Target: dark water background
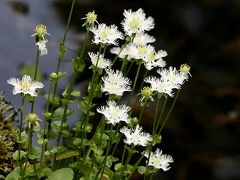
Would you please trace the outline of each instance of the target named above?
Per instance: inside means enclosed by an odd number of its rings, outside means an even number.
[[[158,40],[155,44],[157,49],[165,49],[169,54],[166,59],[168,65],[178,66],[186,62],[191,65],[193,77],[185,84],[174,111],[163,133],[163,140],[161,147],[165,153],[171,154],[175,160],[170,171],[160,173],[156,179],[199,180],[203,179],[216,180],[235,180],[240,179],[240,82],[240,25],[240,0],[234,0],[150,0],[146,1],[140,0],[127,1],[107,0],[86,0],[77,2],[66,46],[68,50],[67,56],[62,63],[62,70],[71,71],[70,60],[76,53],[83,38],[83,31],[81,18],[89,11],[95,10],[98,15],[98,22],[110,24],[115,23],[118,27],[123,18],[122,13],[124,9],[134,9],[143,8],[148,16],[155,18],[156,26],[151,33]],[[36,48],[34,44],[34,39],[30,37],[36,24],[45,24],[50,34],[48,45],[49,54],[41,58],[40,66],[45,76],[55,70],[59,42],[63,35],[64,30],[70,5],[70,0],[55,1],[51,0],[0,0],[0,90],[4,90],[6,98],[18,108],[20,97],[11,95],[12,87],[6,84],[7,79],[18,74],[18,68],[23,64],[34,64],[35,60]],[[145,113],[143,122],[147,128],[152,118],[152,113],[150,109]],[[88,73],[80,77],[77,85],[83,88],[85,83],[90,77]],[[44,100],[38,97],[40,106],[38,110],[41,114]],[[88,49],[94,51],[96,47],[89,43]],[[60,84],[60,88],[64,87],[65,78]],[[136,114],[140,108],[135,106]]]

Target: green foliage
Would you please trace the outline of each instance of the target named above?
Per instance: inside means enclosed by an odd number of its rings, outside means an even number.
[[[73,68],[73,69],[75,73],[79,73],[83,72],[83,71],[85,67],[85,63],[83,59],[79,57],[77,57],[72,60]]]
[[[53,172],[48,176],[47,180],[72,180],[73,178],[73,174],[74,174],[72,169],[70,168],[61,168],[63,169],[59,169]]]

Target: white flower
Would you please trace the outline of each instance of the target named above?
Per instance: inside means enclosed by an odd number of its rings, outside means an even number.
[[[151,47],[153,46],[148,46],[147,52],[145,58],[143,58],[144,64],[147,70],[150,70],[155,67],[165,67],[166,65],[166,63],[162,58],[167,56],[167,52],[163,50],[160,50],[156,53],[154,49],[154,48]]]
[[[90,58],[93,65],[96,66],[96,64],[98,68],[103,69],[107,68],[107,67],[111,66],[111,61],[107,59],[105,59],[103,54],[96,54],[92,52],[89,52],[88,54]]]
[[[31,77],[27,75],[24,75],[21,80],[17,78],[13,77],[7,80],[7,83],[12,85],[14,86],[13,90],[13,94],[23,93],[24,95],[28,94],[32,96],[37,96],[36,89],[42,88],[45,86],[40,82],[36,81],[32,81]]]
[[[131,91],[130,84],[131,83],[129,79],[125,77],[124,77],[122,72],[117,70],[115,71],[111,70],[106,70],[108,76],[102,78],[104,84],[101,89],[102,89],[102,92],[107,92],[109,94],[114,94],[120,96],[122,96],[125,91]]]
[[[121,128],[120,131],[120,132],[124,134],[126,138],[124,141],[125,143],[130,145],[133,144],[136,146],[137,145],[143,146],[147,146],[147,145],[151,140],[152,142],[152,136],[148,133],[146,133],[142,132],[142,127],[138,125],[137,124],[134,128],[130,129],[129,129],[126,127]]]
[[[171,97],[173,97],[173,89],[176,88],[177,88],[178,90],[179,86],[174,86],[171,82],[162,80],[162,79],[154,77],[149,77],[144,80],[144,81],[151,84],[151,88],[152,90],[157,92],[159,93],[163,93],[167,94]]]
[[[110,51],[113,55],[114,54],[118,55],[119,58],[124,59],[127,55],[127,60],[130,60],[129,52],[127,47],[125,47],[125,48],[121,50],[121,48],[119,47],[114,47],[110,49]]]
[[[179,71],[174,67],[171,67],[170,65],[169,69],[159,69],[158,68],[157,73],[161,75],[161,79],[164,81],[168,81],[172,83],[174,86],[179,87],[176,89],[179,89],[184,82],[188,79],[188,75],[185,73],[183,73]]]
[[[122,105],[118,106],[115,101],[108,101],[107,104],[107,106],[98,108],[97,111],[98,112],[104,115],[107,120],[108,125],[109,124],[113,124],[114,125],[122,121],[129,123],[131,119],[130,118],[128,114],[128,112],[130,109],[131,108],[125,105]]]
[[[121,32],[119,31],[118,30],[116,25],[107,26],[106,24],[100,24],[96,27],[90,30],[94,33],[94,36],[93,43],[97,44],[102,43],[100,44],[104,44],[111,45],[109,44],[117,45],[117,39],[123,39],[123,36]]]
[[[40,50],[40,55],[43,56],[41,55],[46,55],[48,52],[46,47],[46,43],[49,41],[46,40],[42,40],[38,42],[34,45],[37,45],[38,47],[39,52]]]
[[[170,69],[165,69],[165,68],[157,70],[157,71],[160,75],[160,78],[153,77],[149,77],[145,79],[145,82],[150,83],[153,91],[157,91],[159,93],[163,93],[167,94],[172,97],[173,97],[173,89],[180,89],[183,83],[188,79],[188,75],[185,73],[179,72],[176,68],[170,67],[168,68]]]
[[[169,164],[173,162],[173,158],[170,155],[162,154],[162,151],[158,149],[155,150],[157,151],[150,153],[150,158],[149,155],[149,153],[145,154],[144,156],[148,158],[149,157],[149,163],[148,165],[151,166],[155,167],[157,169],[164,169],[162,170],[166,171],[170,169]],[[148,160],[147,161],[148,163]]]
[[[134,12],[133,13],[131,9],[129,10],[124,10],[123,16],[124,14],[124,18],[125,17],[122,23],[123,28],[126,34],[130,36],[135,33],[137,34],[146,31],[148,31],[154,28],[154,19],[151,17],[146,18],[145,15],[145,14],[141,8]]]
[[[137,33],[133,41],[133,44],[138,45],[139,45],[143,46],[148,44],[151,43],[155,42],[156,40],[154,37],[149,35],[145,33],[139,33],[138,35]]]

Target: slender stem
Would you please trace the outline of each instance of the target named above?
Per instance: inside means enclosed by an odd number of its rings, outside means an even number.
[[[112,66],[113,66],[119,57],[119,56],[123,50],[127,45],[129,43],[128,39],[123,45],[120,50],[118,54],[117,54],[112,62]]]
[[[18,159],[20,160],[18,160],[20,168],[20,173],[23,179],[24,179],[24,173],[21,160],[21,152],[20,154],[21,148],[21,142],[22,140],[21,135],[23,127],[23,115],[24,109],[25,97],[26,96],[22,95],[22,98],[20,110],[20,120],[19,133],[19,137],[18,152]]]
[[[135,147],[134,144],[132,144],[130,149],[130,153],[128,150],[128,155],[125,163],[123,169],[122,167],[121,175],[121,179],[122,177],[124,172],[127,167],[128,164],[132,156],[134,147]]]
[[[38,68],[39,64],[39,59],[40,53],[37,47],[37,53],[35,67],[33,80],[35,81],[37,77]],[[31,105],[31,113],[33,113],[34,109],[34,105],[35,101],[33,98]]]
[[[144,156],[148,149],[148,147],[142,154],[141,156],[135,164],[133,165],[132,172],[128,177],[127,179],[130,179],[134,172],[135,171],[142,160]]]
[[[159,132],[158,130],[158,134],[160,134],[168,119],[172,111],[177,99],[180,92],[180,89],[178,89],[178,90],[175,97],[173,102],[168,113],[161,126]]]
[[[62,42],[64,44],[66,40],[67,34],[69,29],[70,23],[72,16],[73,11],[75,3],[75,0],[72,0],[71,8],[70,11],[67,23],[66,28],[64,34],[64,36]]]
[[[146,165],[146,173],[144,175],[144,180],[146,180],[146,179],[148,175],[146,174],[148,174],[149,166],[150,157],[152,149],[152,147],[151,145],[148,153],[148,157]]]
[[[47,143],[45,144],[46,133],[47,123],[47,119],[45,115],[43,130],[43,133],[42,138],[43,144],[41,145],[41,149],[40,164],[40,170],[41,170],[43,163],[44,152],[47,148]],[[51,93],[48,93],[47,102],[46,113],[48,113],[49,108],[50,94]],[[51,92],[53,82],[51,81],[50,80],[49,92]]]
[[[68,18],[67,24],[65,29],[64,36],[61,42],[61,44],[63,47],[64,49],[64,45],[66,40],[67,34],[69,30],[69,26],[71,21],[73,10],[75,3],[76,0],[73,0],[71,6],[70,12]],[[64,57],[64,52],[62,57],[61,53],[60,52],[58,58],[57,63],[56,74],[60,73],[59,72],[61,59],[62,60]],[[54,87],[52,99],[53,102],[54,100],[56,95],[58,84],[58,80],[59,80],[58,78],[55,82]],[[49,129],[50,127],[51,121],[49,121]]]
[[[139,74],[141,67],[141,61],[138,66],[137,72],[134,80],[133,89],[132,90],[129,98],[127,104],[129,104],[131,98],[134,93],[136,86]]]
[[[96,176],[97,178],[98,176],[101,171],[101,169],[102,169],[102,173],[101,174],[100,179],[102,179],[102,175],[103,176],[106,164],[107,158],[109,154],[111,147],[112,135],[110,135],[110,137],[108,138],[110,138],[107,144],[106,154],[104,158],[103,162],[100,167],[104,166],[103,167],[103,169],[101,167],[99,170]],[[110,129],[110,130],[112,134],[113,127],[112,123]]]
[[[155,109],[154,118],[153,126],[152,130],[152,134],[154,137],[154,132],[156,131],[155,127],[156,129],[156,123],[158,122],[156,122],[158,114],[159,107],[160,105],[161,95],[159,96],[158,94],[157,104]]]
[[[156,134],[156,132],[159,127],[162,120],[162,119],[166,105],[166,104],[168,100],[168,96],[167,96],[164,101],[162,109],[160,115],[158,119],[157,125],[155,129],[154,134]]]
[[[82,58],[85,51],[86,45],[88,41],[89,34],[89,30],[87,30],[87,33],[85,37],[83,45],[81,50],[80,57],[81,58]]]
[[[139,117],[139,122],[137,123],[140,123],[144,112],[144,110],[146,106],[145,104],[141,107],[141,111]]]
[[[127,70],[126,73],[124,73],[127,77],[134,63],[134,61],[131,61],[130,65]]]
[[[67,118],[66,120],[67,113],[70,97],[74,83],[77,76],[77,73],[75,72],[72,77],[71,80],[71,81],[68,87],[67,88],[66,97],[65,101],[66,100],[64,108],[64,110],[61,121],[60,130],[58,134],[57,141],[57,152],[54,154],[53,167],[55,166],[56,160],[58,154],[58,150],[60,143],[60,142],[62,135],[62,130],[64,122],[66,122]]]

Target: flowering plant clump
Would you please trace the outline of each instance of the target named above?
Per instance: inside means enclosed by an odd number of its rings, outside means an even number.
[[[103,23],[97,22],[97,14],[93,11],[86,14],[82,27],[86,28],[86,37],[80,52],[72,60],[73,71],[69,82],[64,90],[58,94],[60,90],[59,83],[68,73],[60,72],[59,68],[66,52],[65,44],[75,0],[72,4],[64,36],[59,45],[59,54],[56,71],[49,75],[49,84],[44,85],[36,79],[41,55],[47,55],[47,27],[41,24],[36,26],[33,36],[37,39],[35,44],[37,49],[35,71],[34,76],[25,75],[20,79],[14,77],[9,79],[7,83],[13,85],[13,95],[21,95],[20,113],[19,122],[16,134],[17,149],[13,154],[14,165],[15,169],[6,176],[6,180],[15,179],[59,179],[94,180],[111,179],[115,180],[130,179],[134,173],[151,179],[155,173],[169,170],[173,161],[172,156],[164,154],[159,148],[162,139],[161,134],[175,103],[182,86],[190,77],[190,67],[186,64],[181,65],[179,70],[175,67],[167,66],[166,60],[167,52],[163,50],[156,50],[152,43],[157,40],[146,33],[154,28],[154,18],[146,16],[143,9],[134,10],[123,10],[122,33],[116,25],[107,25]],[[85,70],[92,70],[92,76],[89,82],[86,94],[82,95],[74,85],[77,78]],[[144,112],[149,105],[156,103],[156,108],[153,114],[153,118],[148,121],[153,123],[151,129],[146,129],[141,122]],[[36,103],[42,94],[41,88],[49,86],[47,93],[44,97],[46,101],[45,111],[38,115],[36,111]],[[93,34],[92,43],[99,48],[98,52],[88,52],[86,45],[90,38]],[[133,118],[133,103],[141,107],[141,113]],[[68,121],[73,119],[72,113],[80,114],[80,118],[75,119],[74,127],[70,127]],[[89,68],[84,66],[87,59],[92,63]],[[137,72],[133,78],[128,76],[130,72]],[[107,52],[114,54],[115,58],[109,58]],[[31,106],[30,111],[25,107],[28,102]],[[149,71],[156,72],[154,76],[148,75]],[[145,75],[139,76],[143,69]],[[140,77],[143,83],[138,84]],[[73,108],[77,104],[78,111]],[[164,101],[164,107],[159,105]],[[36,136],[38,145],[34,141]],[[117,68],[117,64],[122,65]],[[170,106],[165,106],[167,102]],[[49,143],[50,139],[54,143]]]

